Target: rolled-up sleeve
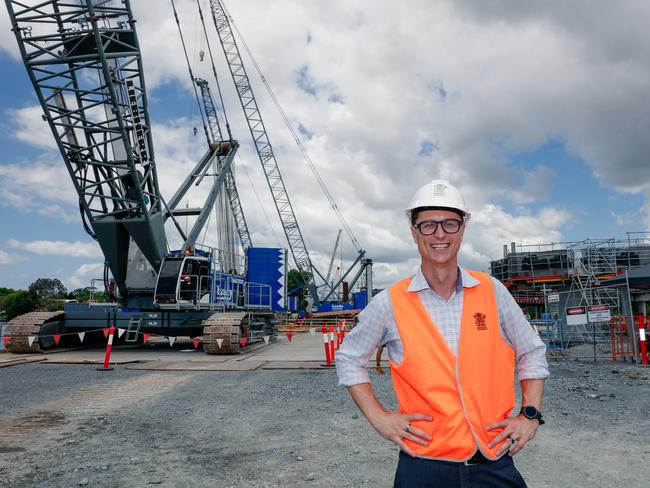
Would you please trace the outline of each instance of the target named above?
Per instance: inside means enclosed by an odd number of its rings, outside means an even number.
[[[358,323],[346,337],[336,354],[336,368],[340,386],[350,386],[363,383],[369,383],[370,380],[366,365],[379,345],[384,344],[388,325],[392,314],[388,291],[384,290],[374,297],[365,309],[358,315]]]
[[[501,327],[506,339],[515,349],[517,362],[517,369],[519,380],[530,379],[544,379],[549,376],[548,363],[546,359],[546,347],[535,330],[525,318],[521,309],[505,286],[500,282],[493,278],[496,299]]]

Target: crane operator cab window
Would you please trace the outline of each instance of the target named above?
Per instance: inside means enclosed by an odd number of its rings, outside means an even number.
[[[195,304],[205,297],[209,297],[209,264],[207,259],[192,257],[171,257],[164,260],[159,274],[155,297],[155,304],[171,304],[186,303]]]

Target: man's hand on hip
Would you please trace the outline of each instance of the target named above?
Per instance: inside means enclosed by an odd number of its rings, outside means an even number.
[[[500,457],[506,450],[510,449],[509,455],[514,456],[525,447],[528,442],[534,437],[539,426],[539,421],[535,419],[529,419],[521,415],[514,417],[510,417],[491,424],[486,427],[487,431],[503,428],[503,431],[496,436],[488,445],[489,449],[499,444],[502,440],[507,439],[496,454]]]
[[[369,419],[369,422],[382,437],[396,444],[407,454],[415,458],[415,453],[408,447],[404,441],[406,439],[425,446],[432,440],[432,437],[422,430],[412,426],[410,423],[415,420],[424,421],[433,421],[432,417],[424,414],[403,414],[399,412],[384,412]]]

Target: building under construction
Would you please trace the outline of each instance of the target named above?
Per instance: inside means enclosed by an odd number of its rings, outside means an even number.
[[[533,319],[543,319],[563,322],[565,331],[580,333],[576,328],[566,324],[567,308],[584,306],[607,305],[612,316],[648,315],[647,305],[650,300],[647,279],[636,279],[632,284],[631,275],[642,278],[650,274],[650,233],[646,232],[627,233],[627,239],[588,239],[583,241],[528,245],[513,244],[503,246],[503,258],[490,263],[491,274],[505,284],[526,315]]]

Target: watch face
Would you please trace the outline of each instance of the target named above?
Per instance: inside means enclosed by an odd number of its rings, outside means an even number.
[[[539,412],[538,411],[535,407],[531,406],[527,406],[523,408],[523,412],[524,416],[530,419],[532,419],[537,418]]]

